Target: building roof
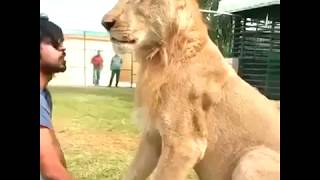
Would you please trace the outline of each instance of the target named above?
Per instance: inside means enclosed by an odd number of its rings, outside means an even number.
[[[90,31],[76,30],[63,30],[64,35],[65,34],[72,35],[79,35],[84,36],[84,34],[87,36],[93,36],[102,37],[109,36],[109,33],[107,31],[103,32]]]
[[[221,12],[228,12],[230,13],[243,11],[251,9],[274,5],[280,5],[280,0],[221,0],[219,3],[218,11]]]

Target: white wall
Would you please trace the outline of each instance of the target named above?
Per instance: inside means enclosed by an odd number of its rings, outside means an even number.
[[[110,63],[111,59],[114,54],[111,43],[110,41],[106,41],[86,40],[86,50],[84,54],[84,42],[82,39],[70,38],[66,38],[64,45],[66,48],[66,52],[67,70],[63,73],[57,73],[54,78],[50,83],[50,85],[76,86],[92,86],[93,72],[93,68],[91,63],[91,59],[97,52],[97,50],[102,50],[101,54],[104,60],[104,67],[100,75],[100,85],[107,86],[111,73],[109,69],[110,67]],[[114,80],[115,83],[115,77]]]

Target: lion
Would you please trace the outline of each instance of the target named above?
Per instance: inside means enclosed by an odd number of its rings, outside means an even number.
[[[144,125],[141,135],[141,140],[135,157],[123,179],[128,180],[143,180],[150,177],[155,180],[184,180],[193,167],[200,180],[250,180],[278,180],[280,175],[280,111],[278,106],[238,76],[236,72],[227,63],[218,48],[210,39],[207,32],[207,26],[201,14],[197,0],[120,0],[102,19],[102,24],[110,33],[111,40],[115,51],[120,54],[127,53],[133,53],[135,57],[140,63],[135,93],[135,104]]]

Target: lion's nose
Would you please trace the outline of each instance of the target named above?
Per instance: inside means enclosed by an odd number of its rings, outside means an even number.
[[[109,32],[110,30],[114,25],[116,21],[113,19],[109,20],[104,20],[103,19],[102,24]]]

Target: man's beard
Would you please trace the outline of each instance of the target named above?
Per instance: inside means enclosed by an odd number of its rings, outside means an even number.
[[[42,71],[48,74],[52,74],[56,73],[63,72],[66,70],[66,61],[63,60],[63,62],[59,64],[42,63],[40,63],[41,72]]]

